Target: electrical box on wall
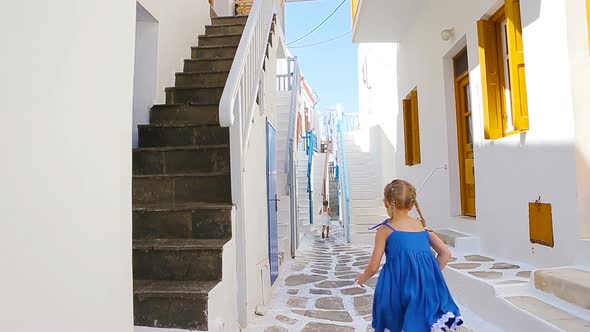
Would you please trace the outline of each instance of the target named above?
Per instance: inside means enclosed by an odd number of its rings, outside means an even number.
[[[554,248],[554,240],[552,220],[552,204],[542,203],[538,200],[535,202],[529,202],[529,222],[530,242]]]

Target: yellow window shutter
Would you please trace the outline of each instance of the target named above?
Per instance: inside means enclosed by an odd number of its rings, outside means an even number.
[[[525,131],[529,129],[528,103],[527,100],[525,72],[524,54],[522,36],[522,28],[520,12],[520,0],[506,0],[505,6],[506,10],[508,43],[510,66],[511,97],[515,129],[519,131]]]
[[[403,99],[403,111],[404,129],[404,133],[405,153],[406,165],[412,165],[413,158],[412,157],[412,153],[413,147],[412,149],[411,128],[411,103],[410,99]]]
[[[503,137],[502,99],[501,93],[498,52],[498,48],[495,24],[487,20],[480,20],[478,23],[478,39],[481,71],[482,77],[484,120],[485,139],[497,139]]]
[[[587,21],[588,33],[588,37],[589,47],[590,45],[590,0],[586,0],[586,7]]]
[[[418,95],[416,90],[411,92],[410,98],[412,119],[412,157],[413,164],[421,164],[420,139],[419,123],[418,102]]]

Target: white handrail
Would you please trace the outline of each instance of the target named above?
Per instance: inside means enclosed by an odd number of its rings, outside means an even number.
[[[423,182],[420,186],[417,191],[419,194],[424,187],[429,181],[432,177],[436,171],[441,170],[447,170],[447,165],[445,165],[443,166],[434,168],[429,174],[428,176]]]
[[[249,15],[234,58],[219,105],[219,119],[221,127],[231,127],[234,123],[236,116],[240,117],[243,135],[248,132],[251,123],[256,96],[266,52],[272,21],[276,10],[274,5],[275,1],[271,0],[255,0],[251,11]]]
[[[293,62],[293,72],[291,75],[292,78],[291,89],[290,103],[289,118],[288,137],[287,144],[292,143],[294,148],[296,132],[295,134],[296,128],[295,127],[296,123],[301,85],[301,74],[299,68],[298,61],[296,57],[288,60]],[[285,172],[287,173],[291,171],[290,166],[292,166],[292,159],[295,152],[290,151],[288,145],[286,152],[287,154],[285,162]]]
[[[246,280],[247,269],[246,263],[244,187],[245,183],[244,168],[249,136],[253,121],[257,95],[259,91],[263,93],[263,70],[272,24],[278,5],[277,0],[255,0],[249,15],[234,58],[219,105],[219,119],[221,127],[230,127],[230,149],[231,183],[232,200],[234,204],[233,217],[235,228],[235,238],[238,314],[239,323],[242,328],[246,326],[248,319],[246,290],[248,286]],[[273,56],[269,61],[275,61]]]

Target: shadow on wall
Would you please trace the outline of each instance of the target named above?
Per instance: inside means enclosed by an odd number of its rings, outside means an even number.
[[[580,238],[590,240],[590,219],[586,219],[590,214],[590,156],[585,155],[580,149],[576,149],[576,154],[577,160],[576,164],[577,170],[577,180],[578,186],[577,199],[579,210],[580,208],[579,215]]]
[[[522,27],[525,28],[536,21],[540,16],[541,8],[541,4],[542,0],[528,0],[524,1],[520,1],[521,11]]]
[[[476,183],[477,221],[482,223],[482,243],[485,248],[500,256],[533,262],[538,266],[556,266],[573,263],[575,257],[576,243],[580,236],[580,223],[589,221],[580,221],[577,198],[576,155],[573,144],[534,143],[520,144],[516,146],[503,145],[501,141],[485,145],[479,148],[476,163]],[[529,242],[529,226],[528,203],[533,202],[540,197],[542,202],[552,204],[553,229],[555,240],[555,248],[533,246]]]
[[[396,147],[392,144],[387,135],[381,126],[377,125],[369,128],[369,140],[370,152],[376,165],[377,186],[378,185],[377,191],[380,192],[386,184],[395,179],[397,175],[396,164]]]
[[[149,112],[155,98],[157,83],[158,32],[158,21],[143,7],[137,2],[135,51],[134,72],[133,111],[133,147],[138,147],[138,125],[149,123]]]

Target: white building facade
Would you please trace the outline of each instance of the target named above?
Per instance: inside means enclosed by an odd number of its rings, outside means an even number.
[[[136,128],[154,120],[153,105],[174,107],[168,99],[182,98],[182,89],[220,88],[209,81],[197,81],[201,86],[179,86],[178,73],[188,79],[196,73],[186,69],[186,61],[198,62],[197,45],[213,48],[218,46],[219,30],[228,29],[223,17],[234,15],[234,0],[159,0],[83,2],[68,0],[6,5],[1,27],[7,33],[1,58],[2,77],[0,81],[6,102],[5,123],[9,124],[2,133],[2,147],[8,162],[1,166],[3,177],[0,193],[3,203],[2,273],[0,283],[4,286],[0,309],[3,313],[0,331],[106,331],[129,332],[134,330],[134,264],[136,191],[135,168],[134,147],[141,146],[141,131]],[[251,103],[237,104],[215,100],[219,109],[205,126],[229,127],[231,166],[240,165],[239,172],[232,168],[228,213],[230,238],[223,244],[216,268],[220,277],[208,290],[204,326],[210,331],[238,331],[269,300],[271,295],[269,210],[268,189],[267,154],[277,157],[267,146],[267,123],[277,126],[276,62],[286,57],[283,28],[285,1],[258,0],[252,7],[260,30],[256,35],[251,31],[238,41],[259,38],[246,46],[254,49],[235,56],[238,66],[231,62],[225,70],[234,93],[240,89],[239,81],[248,86],[232,96],[248,97]],[[245,73],[245,54],[255,54],[262,68],[251,67],[253,73]],[[247,120],[230,118],[240,111],[251,117]],[[222,70],[214,68],[204,73],[213,77]],[[198,126],[203,124],[187,123],[179,125]],[[163,320],[176,318],[163,314]],[[204,59],[211,62],[229,59]]]
[[[353,41],[359,43],[359,90],[361,123],[370,142],[368,146],[378,162],[378,175],[383,185],[395,177],[405,178],[420,188],[419,200],[431,228],[450,229],[479,238],[482,252],[542,268],[590,263],[590,197],[589,193],[590,149],[588,110],[590,106],[590,95],[587,91],[590,73],[587,3],[583,0],[535,1],[476,1],[462,0],[446,1],[362,0],[353,2]],[[546,204],[535,213],[528,203]]]

